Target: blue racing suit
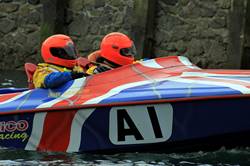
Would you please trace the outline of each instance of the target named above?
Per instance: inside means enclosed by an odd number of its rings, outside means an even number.
[[[81,68],[82,67],[76,66],[71,70],[64,67],[62,67],[46,63],[40,63],[37,68],[33,76],[33,81],[35,88],[54,88],[59,86],[69,81],[74,79],[72,75],[72,72],[76,72],[83,73],[83,69]],[[83,74],[82,76],[84,76]]]

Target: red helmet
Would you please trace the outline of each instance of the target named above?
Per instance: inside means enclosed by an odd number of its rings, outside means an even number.
[[[48,37],[42,44],[41,51],[42,57],[45,62],[70,68],[73,68],[76,63],[76,58],[78,58],[77,55],[74,43],[73,42],[70,37],[65,35],[59,34]]]
[[[104,37],[101,43],[101,50],[100,48],[101,53],[100,56],[118,65],[125,65],[132,64],[134,60],[134,57],[136,53],[136,50],[132,40],[127,36],[124,34],[118,32],[114,32],[109,34]]]

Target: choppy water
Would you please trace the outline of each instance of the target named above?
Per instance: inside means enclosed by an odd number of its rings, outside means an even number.
[[[66,153],[38,152],[18,150],[0,148],[0,165],[37,165],[41,166],[46,165],[60,165],[64,166],[71,165],[83,165],[92,166],[107,165],[130,166],[159,166],[163,165],[174,166],[238,166],[246,166],[250,165],[250,148],[246,147],[242,148],[227,149],[223,148],[223,147],[215,151],[204,151],[185,153],[172,153],[168,154],[156,153],[125,153],[109,155],[101,154],[88,154]],[[24,72],[18,71],[0,71],[0,88],[11,87],[26,87],[26,77]]]
[[[222,148],[221,149],[213,152],[198,152],[177,154],[175,153],[167,154],[145,153],[126,153],[110,155],[87,154],[67,153],[55,153],[35,152],[16,150],[0,149],[0,165],[64,165],[62,166],[71,165],[83,165],[92,166],[107,165],[130,166],[161,166],[163,165],[176,166],[235,166],[242,165],[240,166],[250,165],[250,149],[246,148],[242,149],[236,149],[226,150]]]
[[[24,71],[0,71],[0,88],[15,87],[21,88],[22,87],[26,87],[27,85],[27,79]]]

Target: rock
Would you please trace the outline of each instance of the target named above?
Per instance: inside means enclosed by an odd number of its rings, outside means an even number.
[[[164,3],[168,5],[177,5],[175,4],[179,1],[177,0],[165,0]]]
[[[85,36],[84,38],[79,41],[77,45],[78,45],[78,49],[81,51],[87,51],[91,50],[92,46],[92,44],[91,37],[89,36]]]
[[[6,13],[0,12],[0,19],[8,16],[8,14]]]
[[[73,8],[75,12],[78,11],[82,10],[84,6],[84,0],[71,0],[70,2],[69,0],[69,5],[72,10]]]
[[[84,7],[91,7],[95,5],[95,1],[93,0],[82,0],[84,1],[83,4]]]
[[[89,19],[86,15],[82,14],[78,16],[74,19],[74,20],[69,26],[69,34],[72,35],[80,36],[81,35],[83,36],[87,34],[88,33],[88,29],[90,26]],[[98,27],[94,27],[92,28],[96,28]]]
[[[16,43],[22,44],[26,43],[27,39],[27,35],[25,33],[21,32],[19,32],[15,33],[15,36],[14,36]]]
[[[226,28],[226,18],[224,17],[217,17],[213,18],[209,25],[210,27],[215,29]]]
[[[16,28],[16,23],[13,21],[6,18],[2,18],[4,19],[0,19],[0,32],[4,33],[5,34],[10,32]]]
[[[40,3],[40,0],[28,0],[28,3],[34,5],[36,5]]]
[[[19,8],[19,4],[13,3],[4,3],[0,5],[0,11],[4,13],[9,13],[16,12]]]
[[[231,1],[225,0],[218,0],[219,7],[223,9],[230,9],[231,5]]]
[[[2,0],[2,2],[6,2],[6,3],[14,1],[12,0]]]
[[[23,29],[25,33],[29,33],[28,34],[39,30],[41,28],[39,26],[30,24],[25,24],[27,25],[23,25]]]
[[[41,20],[41,18],[39,17],[41,17],[40,13],[36,12],[37,11],[32,11],[27,17],[28,23],[33,24],[40,24]]]
[[[105,0],[95,0],[95,2],[94,7],[97,8],[104,7],[105,5]]]
[[[188,49],[189,53],[194,56],[199,56],[203,54],[204,52],[203,43],[202,45],[202,40],[194,39],[193,38],[190,42],[190,45]]]
[[[0,43],[0,50],[1,54],[0,55],[0,59],[3,59],[3,56],[6,55],[7,49],[7,45],[4,43]]]
[[[34,32],[30,34],[27,36],[26,44],[25,42],[24,46],[25,44],[25,49],[26,53],[32,54],[38,51],[39,44],[40,40],[40,33],[38,32]]]

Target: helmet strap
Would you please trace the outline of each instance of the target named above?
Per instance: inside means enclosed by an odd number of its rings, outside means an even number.
[[[102,57],[98,57],[96,60],[97,63],[102,64],[108,65],[109,67],[114,68],[120,67],[122,65],[115,64],[117,63],[111,62],[111,61],[107,59]]]

